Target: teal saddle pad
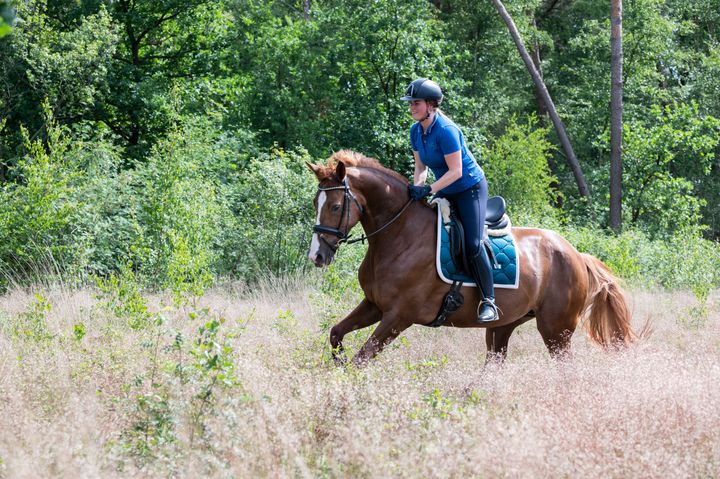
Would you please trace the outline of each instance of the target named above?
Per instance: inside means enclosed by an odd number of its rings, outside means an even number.
[[[514,238],[511,233],[501,236],[488,236],[499,268],[493,268],[494,284],[496,288],[517,289],[519,284],[519,263]],[[438,207],[438,240],[436,258],[437,271],[441,279],[447,283],[459,281],[468,286],[475,286],[474,280],[465,274],[460,272],[452,259],[450,248],[449,234],[444,225],[442,216]]]

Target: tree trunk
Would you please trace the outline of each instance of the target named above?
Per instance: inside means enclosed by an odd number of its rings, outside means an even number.
[[[622,0],[611,0],[611,50],[612,54],[611,63],[611,156],[610,183],[610,227],[618,233],[622,225],[622,145],[623,123],[623,61],[622,38]]]
[[[543,73],[541,63],[540,47],[536,37],[533,43],[531,54],[531,57],[540,79],[544,83]],[[539,115],[543,119],[548,113],[548,109],[541,94],[540,89],[536,88],[535,93]],[[537,31],[537,23],[534,15],[532,18],[532,25]]]
[[[573,149],[571,145],[562,121],[558,115],[553,102],[547,89],[524,45],[516,26],[500,0],[492,0],[494,5],[505,22],[508,28],[518,50],[548,110],[550,116],[571,169],[572,169],[579,191],[582,196],[589,197],[589,191],[582,171]]]
[[[304,19],[306,20],[310,20],[311,12],[311,4],[310,0],[303,0],[303,11]]]

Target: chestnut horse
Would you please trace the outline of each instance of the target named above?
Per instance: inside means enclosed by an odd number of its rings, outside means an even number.
[[[434,320],[449,286],[441,280],[436,271],[436,211],[424,202],[409,202],[407,178],[380,165],[377,161],[348,150],[334,153],[325,165],[309,165],[320,183],[315,200],[317,218],[308,258],[318,267],[328,265],[354,225],[360,221],[367,235],[368,249],[359,271],[359,279],[365,298],[351,313],[331,329],[330,340],[336,362],[344,362],[342,341],[346,333],[380,323],[352,361],[357,364],[364,364],[412,324],[427,325]],[[496,302],[500,311],[499,321],[480,325],[476,320],[476,309],[479,299],[477,288],[462,287],[465,303],[448,320],[446,325],[456,327],[486,327],[487,359],[504,359],[511,334],[516,327],[533,318],[551,355],[555,357],[569,350],[571,336],[581,320],[586,317],[585,326],[592,340],[606,347],[629,344],[635,337],[630,325],[630,313],[618,284],[605,266],[596,257],[580,253],[559,234],[547,230],[528,228],[512,228],[520,266],[519,288],[515,289],[496,289]]]

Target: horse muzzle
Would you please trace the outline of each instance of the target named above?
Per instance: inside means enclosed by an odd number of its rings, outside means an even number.
[[[329,241],[323,235],[316,233],[313,238],[308,256],[309,260],[314,263],[316,267],[323,267],[329,265],[334,260],[334,256],[341,240],[336,241],[334,245]]]
[[[334,258],[334,251],[331,250],[329,253],[324,253],[319,251],[315,254],[310,253],[308,256],[309,260],[317,267],[320,268],[327,266],[333,262]]]

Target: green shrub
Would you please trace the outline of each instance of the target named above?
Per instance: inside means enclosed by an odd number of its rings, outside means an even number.
[[[212,132],[203,132],[189,125],[181,125],[155,146],[147,163],[136,170],[136,180],[138,184],[138,221],[141,231],[131,249],[138,268],[155,285],[170,286],[179,291],[198,289],[208,283],[213,274],[212,267],[217,261],[217,245],[222,234],[221,229],[230,213],[226,207],[215,180],[197,159],[198,154],[209,152],[212,142]],[[199,141],[197,136],[205,134],[205,141]]]
[[[716,175],[711,174],[712,165],[716,160],[716,149],[720,141],[717,133],[720,128],[720,119],[700,115],[697,104],[674,104],[664,107],[654,106],[648,118],[625,125],[624,134],[623,169],[623,210],[625,223],[641,228],[654,237],[668,237],[676,233],[683,234],[689,230],[704,229],[701,224],[703,210],[708,219],[716,217],[716,205],[706,208],[708,202],[701,198],[720,198]]]
[[[44,343],[52,339],[54,336],[47,327],[47,316],[51,310],[51,305],[48,299],[39,293],[36,293],[34,302],[29,305],[26,311],[20,314],[13,323],[12,335],[19,339],[34,341],[40,343]]]
[[[79,253],[73,238],[74,213],[78,207],[72,196],[73,184],[80,177],[80,173],[66,158],[71,143],[62,129],[55,124],[48,106],[45,105],[47,128],[47,143],[31,139],[29,133],[23,127],[22,132],[27,153],[10,172],[15,181],[3,184],[0,193],[0,263],[5,273],[4,281],[22,278],[38,279],[40,275],[52,275],[74,264]]]
[[[686,288],[702,293],[703,288],[720,288],[720,273],[716,267],[720,262],[720,244],[703,238],[696,232],[678,233],[667,239],[653,239],[639,230],[625,230],[621,235],[585,228],[566,227],[561,232],[579,251],[589,253],[599,258],[617,275],[632,284],[650,287],[659,286],[673,289],[678,288]],[[703,298],[701,293],[698,298]]]
[[[267,276],[278,276],[289,275],[306,270],[308,264],[307,255],[312,229],[314,214],[313,199],[318,185],[309,169],[303,163],[312,159],[302,150],[287,152],[277,149],[252,161],[239,183],[225,191],[230,197],[236,218],[232,229],[225,231],[224,254],[225,261],[233,265],[234,273],[251,280]]]
[[[537,119],[533,116],[529,116],[526,123],[519,123],[513,118],[502,136],[496,139],[486,151],[483,166],[488,179],[491,195],[501,195],[507,200],[509,213],[515,218],[517,224],[525,224],[548,219],[558,219],[560,212],[553,206],[562,195],[551,186],[557,182],[550,172],[548,164],[553,148],[547,137],[549,129],[537,127]]]
[[[117,317],[126,320],[131,329],[142,329],[160,322],[159,316],[149,311],[145,298],[141,295],[140,288],[132,268],[132,263],[123,266],[118,277],[112,273],[105,279],[96,277],[96,284],[100,291],[99,299],[103,301],[103,305]]]

